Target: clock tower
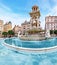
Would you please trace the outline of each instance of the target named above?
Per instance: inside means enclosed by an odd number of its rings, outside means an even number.
[[[40,29],[41,28],[40,25],[40,20],[39,22],[40,14],[39,7],[35,5],[35,6],[32,7],[32,12],[29,13],[31,18],[30,21],[31,25],[31,29],[35,29],[33,28],[37,29]]]

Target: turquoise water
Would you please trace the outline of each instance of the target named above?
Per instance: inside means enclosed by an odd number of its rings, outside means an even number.
[[[7,39],[4,41],[8,44],[17,46],[21,47],[30,48],[43,48],[52,47],[57,45],[57,38],[54,38],[41,41],[23,41],[18,39],[17,37],[17,39],[15,38],[10,39],[12,38],[8,39]]]
[[[35,53],[24,52],[18,51],[20,52],[13,50],[12,50],[8,48],[3,45],[4,42],[3,39],[0,39],[0,65],[57,65],[57,51],[52,52],[48,53],[40,54],[36,53],[34,54]],[[16,38],[16,40],[17,40],[17,39]]]

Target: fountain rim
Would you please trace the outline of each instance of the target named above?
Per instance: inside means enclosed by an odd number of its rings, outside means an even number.
[[[52,51],[57,50],[57,46],[50,47],[46,48],[30,48],[20,47],[8,44],[4,42],[3,45],[10,48],[15,49],[18,51],[22,50],[20,51],[22,51],[35,52],[48,52]]]

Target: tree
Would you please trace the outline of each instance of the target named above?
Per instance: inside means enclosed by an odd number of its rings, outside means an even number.
[[[50,30],[50,34],[53,34],[53,30]]]
[[[2,32],[2,35],[5,37],[7,37],[8,32],[7,34],[7,32]]]
[[[57,30],[55,30],[54,33],[55,34],[57,35]]]
[[[9,30],[8,33],[9,37],[13,36],[14,34],[15,33],[11,30]]]

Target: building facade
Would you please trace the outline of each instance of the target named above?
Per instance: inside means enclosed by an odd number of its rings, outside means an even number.
[[[15,25],[13,29],[13,30],[15,34],[15,36],[18,36],[19,31],[21,34],[21,27],[19,25]]]
[[[28,22],[29,21],[25,21],[25,22],[21,24],[22,30],[23,34],[24,33],[29,30],[36,29],[41,29],[40,20],[40,14],[39,7],[35,5],[35,6],[32,7],[32,11],[28,14],[30,14],[30,21]]]
[[[3,28],[3,20],[0,20],[0,38],[2,36]]]
[[[20,30],[22,30],[22,34],[23,34],[27,33],[25,32],[31,29],[31,25],[30,22],[25,21],[25,22],[21,24],[22,29]]]
[[[57,30],[57,16],[47,16],[45,19],[45,29],[48,30],[46,29],[51,30]]]
[[[9,32],[7,31],[12,30],[12,23],[10,21],[4,24],[4,30],[3,31],[5,32]]]

